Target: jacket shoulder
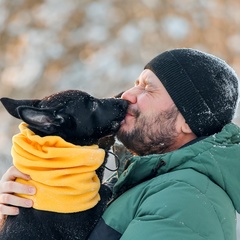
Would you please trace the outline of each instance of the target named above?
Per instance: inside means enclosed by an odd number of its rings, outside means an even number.
[[[225,239],[231,232],[234,232],[235,222],[233,221],[235,212],[230,200],[224,191],[203,174],[191,169],[186,169],[160,175],[148,181],[144,182],[129,190],[113,202],[108,208],[103,217],[107,225],[114,226],[115,230],[128,237],[127,239],[134,239],[129,230],[134,222],[135,229],[138,229],[139,236],[145,236],[155,229],[155,234],[161,237],[167,225],[170,231],[177,231],[176,235],[186,233],[198,236],[204,239],[210,236],[215,236],[208,239]],[[211,226],[214,226],[215,232]]]

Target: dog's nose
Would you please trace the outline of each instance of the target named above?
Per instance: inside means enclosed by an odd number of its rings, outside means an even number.
[[[121,99],[117,99],[121,101],[118,102],[118,107],[120,107],[123,112],[127,111],[127,110],[129,103],[127,100]]]
[[[129,101],[128,100],[120,99],[124,102],[122,102],[124,107],[128,107],[129,103]]]

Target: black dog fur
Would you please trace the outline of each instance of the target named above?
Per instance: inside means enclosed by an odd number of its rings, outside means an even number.
[[[76,90],[69,90],[52,95],[41,100],[17,100],[6,98],[1,98],[1,101],[9,113],[15,117],[23,120],[34,133],[41,136],[56,135],[61,137],[65,140],[77,145],[86,145],[99,144],[99,147],[104,148],[108,150],[113,142],[113,137],[120,127],[120,123],[124,119],[128,105],[127,101],[117,98],[97,99],[84,92]],[[16,216],[8,216],[1,229],[0,236],[0,240],[41,240],[46,239],[61,240],[86,239],[98,221],[104,211],[112,191],[102,184],[100,190],[101,201],[93,208],[89,210],[81,212],[66,214],[45,211],[41,211],[31,208],[20,208],[20,213]],[[103,165],[96,171],[101,182],[102,180],[106,158]]]

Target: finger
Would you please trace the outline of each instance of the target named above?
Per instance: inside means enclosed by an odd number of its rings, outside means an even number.
[[[5,216],[10,215],[18,215],[19,213],[19,208],[17,207],[12,206],[8,206],[0,204],[0,212],[3,214],[0,214],[0,221],[2,218],[3,220]]]
[[[5,220],[6,216],[1,214],[0,215],[0,226],[3,226],[3,224]]]
[[[34,195],[36,192],[36,190],[33,186],[16,182],[10,181],[6,181],[8,182],[1,182],[0,187],[0,194],[7,193],[14,193],[30,195]]]
[[[1,194],[0,197],[0,203],[2,210],[0,210],[1,215],[2,214],[5,214],[6,209],[11,209],[12,206],[6,206],[8,205],[12,205],[16,207],[22,207],[29,208],[33,206],[33,201],[29,199],[23,198],[15,195],[7,194]],[[4,212],[1,211],[3,210]]]
[[[1,181],[13,181],[17,179],[15,178],[21,178],[26,180],[30,180],[31,179],[30,176],[19,171],[16,167],[13,166],[12,165],[2,177]]]
[[[5,218],[3,217],[6,215],[18,215],[19,213],[19,209],[16,207],[10,206],[12,207],[8,206],[5,206],[7,205],[0,204],[0,213],[1,211],[0,217],[0,221]]]

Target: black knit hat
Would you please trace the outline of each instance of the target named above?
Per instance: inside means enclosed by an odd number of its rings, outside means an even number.
[[[179,110],[194,133],[198,136],[207,136],[221,131],[222,127],[232,120],[236,107],[238,96],[238,79],[236,74],[233,69],[222,60],[212,55],[192,49],[187,49],[176,49],[164,52],[153,59],[145,66],[145,69],[149,69],[159,78]]]

